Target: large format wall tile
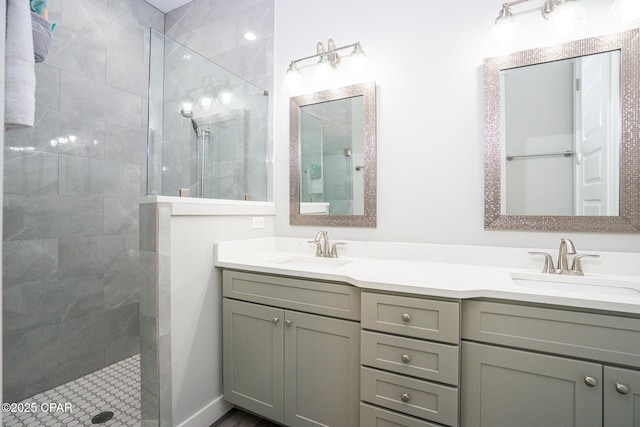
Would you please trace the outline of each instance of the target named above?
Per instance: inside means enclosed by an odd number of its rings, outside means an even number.
[[[139,204],[137,198],[104,198],[104,234],[124,234],[137,233],[138,229],[139,213],[138,214]]]
[[[106,64],[106,57],[107,47],[105,43],[93,39],[86,33],[79,33],[71,31],[63,25],[56,28],[49,54],[47,64],[56,68],[96,82],[105,82]]]
[[[44,376],[56,368],[58,362],[59,334],[60,325],[56,324],[22,333],[3,333],[3,362],[5,367],[11,367],[3,371],[3,384],[14,385],[10,389],[15,393],[20,392],[20,395],[9,395],[3,394],[3,401],[8,402],[14,402],[23,398],[28,377]]]
[[[95,83],[63,71],[60,76],[60,109],[65,112],[88,117],[136,129],[141,129],[141,105],[142,101],[140,97],[105,85]]]
[[[59,70],[47,64],[40,64],[40,66],[36,68],[36,80],[37,84],[36,89],[36,99],[38,99],[39,108],[48,108],[59,109]]]
[[[5,154],[4,169],[5,167],[4,194],[20,194],[24,193],[37,194],[45,194],[54,195],[58,193],[58,158],[57,154],[34,151],[19,151],[7,150]]]
[[[107,133],[105,158],[112,161],[132,163],[138,164],[142,166],[146,166],[147,156],[146,157],[147,134],[146,129],[133,129],[108,123],[107,126]]]
[[[115,51],[109,51],[107,55],[106,80],[107,85],[139,96],[146,99],[148,92],[148,82],[149,68],[141,62],[133,62],[128,57],[121,55]]]
[[[70,278],[104,274],[109,270],[111,266],[118,263],[122,254],[126,249],[126,243],[124,237],[115,235],[117,236],[95,236],[81,237],[61,238],[59,244],[59,274],[60,278]]]
[[[58,242],[55,238],[46,240],[30,240],[8,241],[3,242],[3,286],[6,294],[10,287],[19,284],[39,281],[44,282],[57,280],[58,270]],[[5,306],[5,312],[8,307]]]
[[[128,163],[115,162],[97,159],[85,158],[73,156],[61,155],[59,162],[60,195],[98,197],[139,197],[140,166]]]
[[[144,31],[139,25],[133,24],[122,19],[115,13],[106,9],[106,2],[102,4],[85,0],[64,0],[63,4],[61,26],[91,39],[92,43],[105,45],[107,48],[128,56],[135,60],[142,61],[144,37]]]
[[[57,24],[47,62],[36,64],[37,83],[35,127],[6,133],[6,146],[14,148],[5,155],[4,237],[3,272],[5,288],[4,333],[4,400],[19,400],[115,362],[139,351],[139,287],[143,279],[138,238],[139,220],[137,199],[145,190],[148,58],[149,26],[164,31],[164,15],[142,0],[48,0],[49,19]]]
[[[103,293],[102,278],[96,276],[57,282],[43,282],[31,284],[24,284],[6,289],[3,294],[4,312],[4,331],[13,333],[20,332],[93,314],[102,310],[104,297]]]
[[[41,195],[23,195],[5,194],[3,210],[3,232],[4,240],[26,240],[101,234],[103,229],[103,208],[101,199],[90,197],[84,198]]]
[[[54,109],[42,109],[36,108],[37,116],[34,128],[21,129],[6,134],[6,146],[31,147],[39,151],[43,151],[81,156],[85,157],[104,158],[105,152],[106,129],[104,121],[96,120],[81,115],[65,113]]]

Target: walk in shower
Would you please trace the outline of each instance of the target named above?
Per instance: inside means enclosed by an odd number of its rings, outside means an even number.
[[[256,87],[188,48],[156,31],[151,32],[151,73],[149,98],[150,108],[148,142],[148,195],[183,196],[216,199],[267,201],[268,92]]]

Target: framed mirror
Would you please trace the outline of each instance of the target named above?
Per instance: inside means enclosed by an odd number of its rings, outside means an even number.
[[[376,167],[376,92],[375,81],[290,98],[290,224],[295,225],[313,225],[359,227],[375,227],[377,206],[376,193],[377,172]]]
[[[640,67],[640,28],[625,32],[586,39],[555,46],[529,50],[484,60],[485,106],[485,228],[500,230],[578,231],[587,232],[640,232]]]

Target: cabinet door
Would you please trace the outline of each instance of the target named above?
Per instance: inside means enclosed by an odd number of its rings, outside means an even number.
[[[563,426],[588,427],[602,426],[602,365],[557,357],[467,342],[462,343],[462,381],[461,385],[462,401],[462,425],[469,427],[554,427]],[[585,380],[588,376],[596,382],[594,386],[587,385]]]
[[[292,427],[307,426],[359,427],[360,323],[289,311],[285,311],[286,324],[285,329],[285,424]]]
[[[283,386],[284,350],[284,310],[223,298],[223,365],[224,399],[248,410],[279,422],[284,421],[284,390]]]
[[[624,369],[605,367],[604,372],[605,381],[604,384],[604,427],[640,427],[640,372]]]

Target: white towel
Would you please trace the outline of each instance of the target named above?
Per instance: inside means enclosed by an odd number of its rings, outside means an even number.
[[[5,129],[8,130],[26,126],[33,126],[35,115],[35,92],[36,84],[31,15],[29,0],[8,0],[7,4],[6,27],[5,64]]]
[[[312,179],[311,176],[310,171],[307,171],[307,193],[310,194],[322,194],[324,191],[323,178]]]

